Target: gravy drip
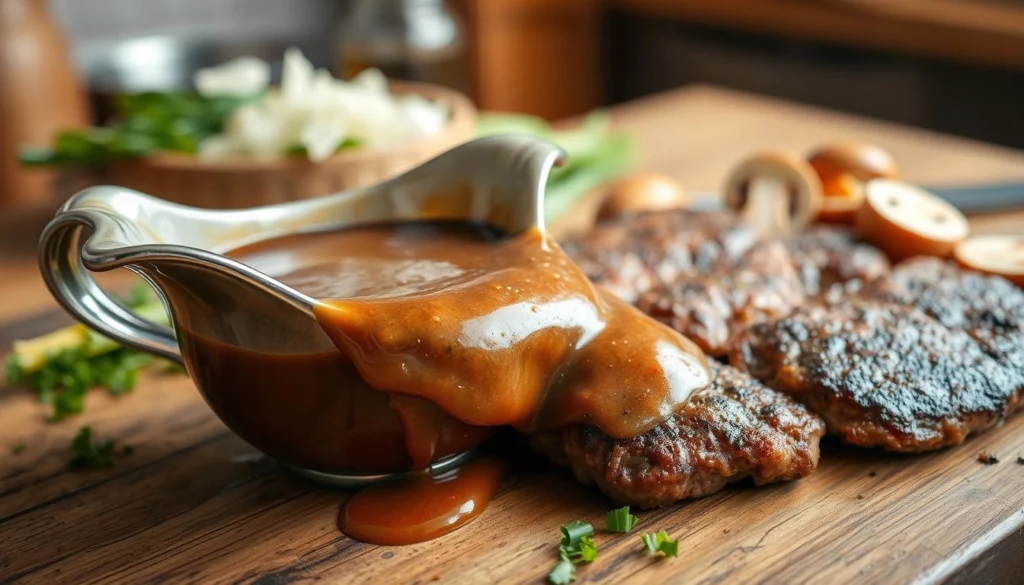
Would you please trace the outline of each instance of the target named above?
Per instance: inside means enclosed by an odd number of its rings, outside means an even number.
[[[440,475],[419,474],[397,481],[374,485],[354,495],[342,506],[337,523],[344,534],[360,541],[383,545],[403,545],[426,541],[445,535],[466,524],[481,514],[500,485],[505,466],[499,461],[492,459],[479,459]]]
[[[527,433],[575,425],[592,425],[616,439],[641,435],[675,411],[693,392],[711,383],[704,355],[692,342],[592,284],[555,243],[536,229],[508,238],[479,225],[422,222],[281,237],[234,251],[234,256],[318,301],[313,308],[318,322],[339,350],[338,355],[316,357],[324,363],[283,356],[279,379],[266,390],[274,394],[287,386],[298,409],[284,424],[300,428],[277,436],[299,436],[331,449],[323,463],[351,462],[362,468],[424,468],[440,456],[465,450],[487,438],[497,426],[509,425]],[[484,458],[437,476],[421,473],[367,488],[351,497],[339,513],[338,525],[346,535],[362,541],[386,545],[410,544],[443,536],[479,516],[501,483],[502,465]],[[241,409],[253,386],[262,387],[265,369],[244,352],[235,367],[204,374],[215,377],[203,385],[216,388],[222,379],[240,393],[220,392],[209,401],[232,400],[220,410]],[[191,341],[183,345],[191,352],[216,351],[227,357],[212,362],[225,364],[229,354]],[[281,419],[280,407],[259,421]],[[329,417],[318,415],[326,405],[337,410]],[[248,383],[230,384],[239,375]],[[344,402],[330,396],[349,396]]]

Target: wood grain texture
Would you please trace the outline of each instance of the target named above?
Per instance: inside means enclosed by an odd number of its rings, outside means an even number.
[[[316,581],[330,583],[540,583],[557,558],[558,525],[579,518],[601,526],[609,501],[511,442],[514,469],[484,515],[464,529],[436,541],[405,547],[380,547],[355,542],[337,533],[334,520],[345,494],[307,484],[260,456],[217,421],[186,377],[147,376],[133,394],[114,399],[97,390],[88,396],[86,414],[55,424],[44,423],[45,411],[24,390],[0,388],[0,583],[292,583]],[[956,448],[918,457],[850,449],[828,441],[819,470],[803,482],[756,489],[745,482],[703,499],[643,514],[636,534],[597,534],[601,558],[577,572],[582,582],[739,583],[933,582],[965,575],[1020,576],[1024,561],[1013,547],[1024,524],[1024,466],[1014,462],[1024,454],[1024,416]],[[725,168],[749,149],[776,145],[801,150],[823,140],[845,137],[872,138],[891,148],[912,179],[928,182],[1022,178],[1024,154],[701,87],[629,105],[614,113],[618,124],[635,131],[645,154],[644,167],[671,173],[693,189],[713,189]],[[0,271],[0,345],[13,336],[40,334],[61,317],[41,285],[30,280],[32,258],[3,258]],[[85,423],[100,437],[135,446],[134,455],[119,457],[111,469],[82,472],[64,471],[71,437]],[[642,554],[637,532],[661,528],[682,539],[680,559],[654,559]],[[1024,214],[1006,214],[991,227],[1021,232]],[[980,451],[996,452],[1002,462],[986,467],[975,459]],[[9,448],[20,441],[28,448],[14,455]]]

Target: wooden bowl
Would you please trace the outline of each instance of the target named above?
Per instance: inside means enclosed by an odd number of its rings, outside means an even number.
[[[260,161],[243,158],[205,160],[189,155],[164,153],[142,159],[114,162],[108,169],[109,182],[168,200],[196,207],[225,209],[252,207],[321,196],[382,181],[397,175],[473,137],[476,123],[476,110],[468,98],[458,92],[434,85],[392,81],[392,92],[400,94],[415,93],[446,104],[450,111],[449,124],[442,133],[386,148],[360,148],[342,152],[323,162],[313,162],[302,156]]]

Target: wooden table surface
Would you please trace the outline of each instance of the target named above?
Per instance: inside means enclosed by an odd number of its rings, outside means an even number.
[[[528,453],[517,453],[515,469],[482,517],[467,527],[439,540],[406,547],[371,546],[341,536],[334,524],[344,493],[314,486],[287,473],[230,433],[211,413],[186,377],[151,375],[142,380],[134,393],[115,399],[98,390],[89,395],[85,414],[52,425],[44,422],[45,411],[26,390],[0,388],[0,583],[233,582],[276,584],[313,581],[351,583],[502,582],[539,583],[556,560],[559,525],[578,518],[602,525],[609,501]],[[800,482],[757,489],[743,483],[707,498],[641,514],[640,530],[665,529],[682,540],[680,558],[658,560],[641,555],[638,535],[598,535],[600,559],[577,572],[584,582],[932,582],[945,579],[1016,583],[1024,569],[1024,466],[1014,461],[1024,454],[1024,416],[956,448],[918,457],[849,449],[827,441],[818,472]],[[819,142],[843,138],[869,139],[891,149],[910,180],[936,184],[1024,179],[1024,153],[710,88],[693,88],[626,105],[614,111],[618,125],[634,132],[643,151],[642,166],[671,174],[696,191],[715,190],[728,166],[749,150],[773,146],[803,151]],[[0,262],[0,354],[14,338],[40,334],[64,320],[36,274],[32,260],[7,239]],[[71,437],[85,423],[100,437],[135,446],[135,454],[119,458],[111,469],[82,472],[65,471]],[[1024,212],[974,219],[979,231],[1024,232]],[[1002,462],[985,466],[975,460],[981,450],[996,453]],[[16,455],[9,448],[22,441],[28,447]]]

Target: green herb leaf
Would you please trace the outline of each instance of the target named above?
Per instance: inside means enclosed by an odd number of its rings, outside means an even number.
[[[575,521],[568,524],[561,526],[561,530],[562,536],[561,545],[571,550],[577,549],[579,541],[583,536],[593,536],[594,532],[593,526],[588,523],[580,521]]]
[[[658,535],[664,535],[664,539],[658,544],[658,551],[665,555],[667,557],[678,557],[678,540],[669,538],[662,530]]]
[[[8,383],[21,384],[35,391],[40,402],[52,408],[49,420],[54,421],[83,411],[85,394],[94,387],[106,388],[111,395],[120,395],[131,391],[136,384],[139,370],[155,362],[155,358],[141,352],[122,347],[112,340],[92,330],[82,329],[79,324],[34,339],[15,342],[15,351],[6,359],[6,378]],[[122,302],[143,319],[167,325],[169,318],[162,303],[157,300],[147,283],[140,282]]]
[[[641,539],[647,551],[655,554],[660,553],[668,557],[678,557],[678,540],[670,538],[665,530],[661,530],[654,534],[647,533],[641,534]]]
[[[552,585],[567,585],[576,580],[575,573],[575,567],[572,562],[566,559],[562,559],[547,575],[547,581]]]
[[[656,539],[655,534],[651,533],[642,533],[641,536],[641,540],[647,551],[652,553],[657,551],[657,543]]]
[[[629,505],[607,512],[606,517],[606,526],[607,530],[612,532],[627,533],[633,529],[639,520],[637,516],[630,513]]]
[[[10,450],[12,455],[16,455],[26,450],[28,445],[24,442],[19,442],[12,445]]]
[[[112,439],[99,443],[94,443],[92,437],[92,431],[90,427],[84,426],[78,432],[72,442],[72,457],[68,462],[68,467],[73,470],[102,468],[111,466],[111,459],[114,449],[114,443]]]
[[[118,123],[111,126],[71,130],[59,133],[50,148],[28,147],[20,150],[19,159],[24,165],[89,165],[102,164],[118,158],[138,158],[162,151],[195,153],[203,139],[221,133],[228,116],[243,104],[260,96],[246,98],[224,97],[205,97],[191,93],[159,92],[120,95],[116,102]]]
[[[15,354],[11,354],[6,358],[5,367],[5,379],[8,384],[19,384],[24,378],[24,374],[19,357]]]
[[[560,548],[567,553],[568,558],[575,564],[586,563],[594,561],[597,557],[598,553],[598,549],[596,544],[591,536],[584,536],[579,539],[577,548],[574,550],[568,550],[564,547]]]

